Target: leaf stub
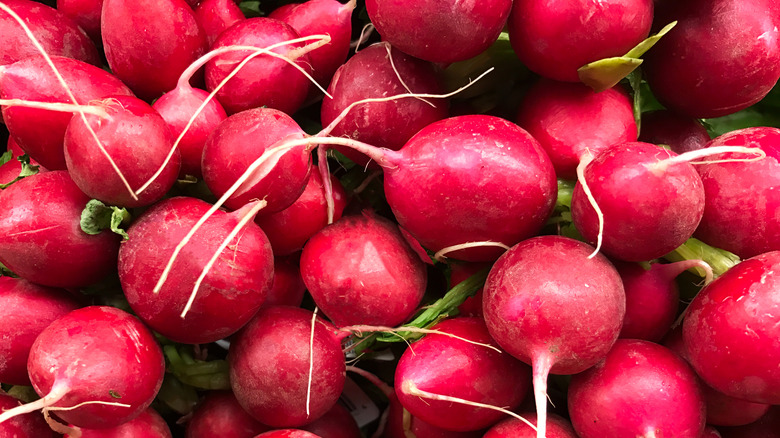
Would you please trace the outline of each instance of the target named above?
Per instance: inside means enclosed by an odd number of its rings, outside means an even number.
[[[123,237],[126,241],[129,237],[125,230],[120,227],[130,222],[131,216],[127,209],[114,206],[107,206],[102,202],[96,199],[90,200],[82,211],[80,223],[81,229],[86,233],[92,235],[96,235],[107,229]]]

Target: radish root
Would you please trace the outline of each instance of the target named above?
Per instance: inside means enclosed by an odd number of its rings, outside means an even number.
[[[594,251],[587,258],[591,259],[599,253],[603,242],[604,224],[604,216],[594,197],[590,188],[586,181],[584,173],[586,168],[594,158],[591,152],[588,149],[583,155],[576,169],[577,179],[581,186],[590,204],[596,213],[598,220],[598,225],[597,244]]]
[[[510,247],[500,242],[484,241],[478,242],[469,242],[452,246],[446,247],[440,250],[434,254],[433,258],[440,262],[444,262],[447,258],[446,254],[464,249],[479,247],[498,247],[508,251]]]
[[[65,435],[69,438],[79,438],[82,436],[82,432],[80,428],[76,427],[71,427],[62,423],[51,417],[49,409],[45,408],[42,410],[44,418],[50,429],[59,434]]]
[[[306,405],[306,411],[307,419],[310,415],[311,392],[313,376],[314,364],[314,334],[317,315],[318,311],[318,307],[315,306],[312,317],[311,322],[311,327],[309,345],[309,365],[307,386]]]
[[[4,411],[0,415],[0,424],[16,416],[25,414],[46,408],[56,403],[64,397],[71,389],[63,385],[55,385],[49,393],[43,397],[35,401]]]
[[[405,332],[425,334],[437,334],[446,336],[466,342],[475,345],[484,347],[503,353],[500,349],[492,345],[474,341],[449,333],[436,330],[407,326],[403,326],[395,328],[380,326],[356,325],[339,328],[339,330],[353,333],[359,335],[364,332],[386,332],[400,336],[399,332]]]
[[[710,164],[732,162],[749,162],[761,160],[765,158],[766,154],[762,149],[740,146],[712,146],[714,147],[705,148],[686,152],[682,154],[659,161],[648,165],[648,169],[656,175],[661,174],[669,167],[675,164],[687,162],[691,164]],[[734,158],[714,160],[694,161],[696,160],[722,153],[743,153],[753,156],[745,158]]]
[[[30,101],[19,99],[0,99],[0,105],[7,106],[13,106],[40,109],[59,112],[82,112],[104,118],[109,118],[108,113],[101,106],[58,103],[53,103]]]
[[[543,352],[532,361],[534,397],[537,413],[537,438],[545,438],[546,430],[547,406],[548,397],[547,390],[547,381],[550,370],[552,366],[552,357],[547,353]]]
[[[392,53],[392,46],[386,42],[382,42],[387,52],[391,67],[397,78],[405,90],[410,94],[415,94],[406,83],[403,79],[395,65],[394,60]],[[432,107],[435,107],[435,104],[421,97],[415,97],[419,100],[427,104]]]

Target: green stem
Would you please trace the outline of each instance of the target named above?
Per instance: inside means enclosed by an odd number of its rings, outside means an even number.
[[[741,261],[738,256],[725,250],[713,247],[695,238],[691,238],[682,245],[662,258],[674,262],[686,260],[702,260],[711,266],[713,273],[716,278]],[[699,268],[692,268],[690,271],[702,277],[706,274]]]

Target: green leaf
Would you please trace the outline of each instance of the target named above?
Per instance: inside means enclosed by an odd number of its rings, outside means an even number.
[[[7,151],[1,155],[0,156],[0,165],[6,164],[8,162],[12,159],[13,159],[13,152],[9,150],[10,151]]]
[[[129,237],[124,229],[120,228],[124,225],[130,224],[131,216],[127,209],[114,206],[107,206],[99,200],[93,199],[88,202],[81,215],[81,230],[90,235],[95,235],[100,233],[104,230],[109,229],[113,232],[120,235],[125,241]]]
[[[695,238],[691,238],[679,247],[663,257],[665,259],[669,261],[674,262],[685,260],[702,260],[709,264],[716,278],[724,273],[729,269],[739,263],[741,260],[738,256],[728,251],[719,248],[713,247]],[[701,277],[704,277],[704,271],[700,268],[694,268],[690,271]]]
[[[260,9],[261,1],[243,1],[238,5],[242,12],[247,18],[260,17],[266,14]]]
[[[28,176],[34,175],[38,173],[39,166],[30,164],[30,160],[29,155],[25,154],[16,158],[21,163],[22,167],[19,175],[13,180],[8,183],[4,184],[0,184],[0,189],[4,189],[8,187],[12,184]],[[5,154],[2,156],[5,157]]]
[[[678,21],[674,21],[669,23],[656,34],[647,38],[636,46],[625,55],[627,57],[638,58],[643,55],[659,41],[661,37],[665,35],[675,27]]]
[[[633,112],[637,129],[637,134],[639,134],[641,127],[642,101],[643,96],[642,91],[642,77],[641,70],[636,70],[628,75],[629,82],[633,93]]]

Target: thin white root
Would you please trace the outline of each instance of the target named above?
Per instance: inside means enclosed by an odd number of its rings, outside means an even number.
[[[64,397],[69,391],[71,389],[63,385],[55,385],[49,393],[43,397],[30,403],[24,404],[0,413],[0,424],[16,416],[25,414],[46,408],[56,403]]]
[[[367,23],[369,24],[364,25],[362,29],[358,39],[350,43],[350,48],[353,48],[356,54],[360,50],[360,45],[368,40],[375,29],[374,25],[371,23]]]
[[[327,224],[329,225],[333,223],[335,215],[335,203],[333,195],[332,183],[330,178],[329,165],[327,158],[328,147],[319,146],[317,150],[318,158],[318,169],[320,173],[323,186],[323,193],[326,202],[327,220]]]
[[[314,364],[314,336],[316,320],[318,311],[318,307],[315,306],[312,317],[311,322],[311,327],[309,345],[309,365],[307,386],[306,405],[306,411],[307,419],[310,415],[311,391],[313,378]]]
[[[357,188],[352,191],[353,194],[359,194],[363,192],[373,180],[384,173],[380,170],[376,170],[369,175]]]
[[[481,247],[498,247],[504,249],[505,251],[510,249],[510,247],[500,242],[484,241],[479,242],[468,242],[443,248],[434,254],[433,258],[440,262],[444,262],[447,258],[447,254],[457,251],[470,248]]]
[[[108,113],[100,106],[86,105],[82,105],[62,103],[53,103],[29,101],[18,99],[0,99],[0,105],[22,107],[40,109],[59,112],[69,112],[71,113],[80,111],[103,118],[108,118]]]
[[[76,427],[71,427],[62,423],[51,417],[50,409],[44,408],[42,412],[45,420],[50,429],[59,434],[65,435],[69,438],[79,438],[82,436],[82,432],[80,428]]]
[[[367,380],[379,389],[386,397],[390,398],[394,392],[393,388],[383,381],[376,375],[360,368],[353,366],[347,366],[346,371],[354,373],[359,375]]]
[[[532,360],[533,378],[533,385],[534,397],[537,413],[537,438],[545,438],[546,431],[547,409],[548,394],[547,393],[547,381],[552,364],[552,359],[548,353],[537,357]]]
[[[761,160],[765,158],[766,154],[762,149],[754,147],[736,146],[715,146],[686,152],[682,154],[647,165],[653,173],[658,174],[662,173],[671,166],[675,164],[687,162],[694,165],[699,164],[710,164],[732,162],[749,162]],[[744,158],[733,158],[714,160],[694,161],[697,160],[722,153],[744,153],[752,156]]]
[[[64,89],[69,98],[74,105],[80,105],[72,91],[63,77],[54,64],[52,60],[33,33],[22,19],[4,3],[0,2],[0,9],[9,14],[22,28],[27,36],[43,57]],[[99,149],[109,162],[111,166],[133,199],[138,200],[137,196],[127,180],[110,155],[103,146],[93,128],[89,124],[84,111],[78,110],[80,117],[96,143]]]
[[[413,92],[403,79],[394,62],[394,58],[392,54],[392,47],[388,42],[383,42],[384,46],[387,52],[391,67],[397,78],[405,90],[410,94],[414,94]],[[435,104],[421,97],[416,98],[432,107],[435,107]]]
[[[222,253],[229,244],[248,223],[253,220],[257,213],[268,204],[265,200],[260,200],[240,220],[223,241],[208,262],[204,267],[196,281],[190,296],[180,316],[183,320],[189,311],[200,288],[202,283]]]
[[[537,432],[539,431],[535,425],[523,417],[509,410],[504,408],[486,404],[467,400],[460,398],[430,392],[419,389],[412,380],[406,380],[401,384],[401,389],[405,394],[433,400],[444,401],[494,410],[511,416],[523,422]]]
[[[364,332],[384,332],[397,335],[401,332],[406,332],[424,334],[435,334],[442,335],[463,341],[475,345],[491,349],[499,353],[504,353],[500,349],[492,345],[474,341],[449,333],[436,330],[413,327],[402,326],[397,328],[381,326],[356,325],[354,326],[343,327],[338,330],[352,332],[359,335]]]
[[[577,179],[581,186],[589,202],[596,214],[598,221],[598,225],[597,244],[594,251],[587,258],[591,259],[599,253],[603,242],[604,226],[604,216],[594,197],[586,180],[584,174],[587,166],[594,158],[591,152],[588,149],[582,157],[576,169]]]

